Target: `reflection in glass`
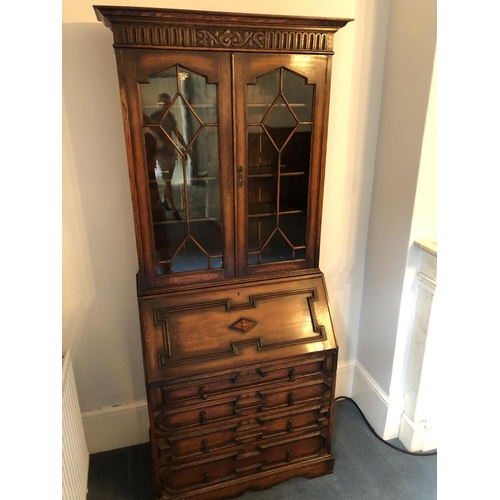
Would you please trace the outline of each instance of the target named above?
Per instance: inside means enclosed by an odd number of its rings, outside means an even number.
[[[278,69],[266,75],[259,77],[255,85],[247,85],[247,121],[249,124],[256,123],[260,123],[271,105],[279,95],[280,89],[280,70]]]
[[[305,79],[293,73],[286,69],[283,69],[283,93],[286,97],[289,103],[293,103],[293,111],[300,122],[312,122],[312,106],[314,90],[314,85],[308,85]]]
[[[163,274],[217,268],[222,267],[221,233],[219,185],[218,130],[216,85],[207,83],[206,78],[180,66],[176,65],[158,74],[150,76],[149,83],[139,84],[140,90],[144,129],[144,143],[150,187],[151,216],[153,221],[157,268],[157,274]]]
[[[306,230],[313,108],[314,86],[307,83],[307,79],[284,68],[279,68],[271,73],[258,77],[255,84],[247,84],[248,196],[248,265],[300,259],[305,259]]]

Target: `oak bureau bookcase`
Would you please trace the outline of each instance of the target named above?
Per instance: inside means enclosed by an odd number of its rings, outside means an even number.
[[[334,393],[338,350],[323,276],[319,268],[319,246],[334,33],[351,20],[341,19],[274,16],[95,5],[96,17],[112,30],[118,70],[139,264],[137,288],[150,424],[150,435],[155,491],[158,499],[218,499],[237,497],[249,489],[260,490],[296,476],[312,478],[334,471],[331,447]]]

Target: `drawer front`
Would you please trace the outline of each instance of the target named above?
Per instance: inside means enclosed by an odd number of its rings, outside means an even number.
[[[235,366],[255,365],[270,362],[279,358],[293,357],[309,353],[319,353],[337,348],[324,282],[321,275],[316,274],[305,276],[236,284],[229,284],[188,292],[178,292],[138,298],[144,339],[147,383],[176,379],[229,370]],[[249,376],[253,374],[239,374]]]
[[[178,429],[183,429],[198,428],[205,425],[210,424],[222,423],[235,417],[235,409],[237,405],[237,397],[235,396],[228,399],[221,399],[211,405],[206,403],[188,407],[178,407],[178,408],[155,411],[153,415],[155,427],[160,430],[169,433]]]
[[[167,433],[157,429],[155,435],[158,460],[158,464],[162,466],[176,460],[185,459],[194,459],[206,456],[218,455],[232,448],[239,449],[239,456],[242,452],[240,447],[257,446],[262,440],[284,437],[290,437],[321,429],[328,426],[329,400],[304,407],[298,406],[288,409],[287,413],[279,412],[273,412],[259,413],[253,416],[232,421],[224,426],[218,425],[200,425],[190,432],[180,431]]]
[[[328,453],[326,446],[327,441],[325,435],[318,431],[294,438],[268,444],[264,443],[251,445],[247,449],[241,449],[236,453],[231,453],[212,459],[201,460],[194,462],[184,462],[160,469],[160,476],[163,489],[170,494],[185,492],[206,485],[210,485],[237,479],[245,476],[285,465],[299,462]]]
[[[235,435],[236,425],[232,424],[228,426],[209,429],[205,433],[204,428],[200,431],[187,434],[182,434],[178,433],[171,436],[166,435],[163,433],[157,433],[156,438],[156,446],[158,458],[158,464],[162,466],[166,465],[170,462],[181,459],[194,459],[219,453],[236,446]]]
[[[304,384],[291,386],[285,390],[278,388],[270,390],[263,390],[259,393],[262,400],[263,410],[269,410],[275,408],[292,407],[298,404],[302,404],[320,399],[330,400],[331,392],[331,384],[329,380],[324,379],[320,381],[310,381]]]
[[[266,470],[274,467],[281,466],[287,463],[292,463],[303,460],[307,458],[311,458],[327,452],[326,445],[327,442],[326,435],[318,431],[296,439],[292,439],[275,444],[267,445],[262,443],[261,448],[263,456],[262,465],[262,470]]]
[[[270,438],[285,435],[291,435],[294,433],[321,428],[328,425],[330,405],[328,400],[327,402],[318,404],[304,408],[296,407],[292,411],[291,407],[287,413],[273,414],[266,414],[258,417],[262,430],[262,439]]]
[[[151,389],[155,426],[160,430],[166,432],[171,432],[176,429],[196,427],[209,424],[219,424],[232,418],[242,418],[241,425],[245,425],[244,421],[246,417],[254,417],[259,413],[280,408],[306,404],[323,398],[329,399],[331,395],[331,384],[329,379],[319,378],[288,384],[276,384],[276,386],[259,386],[233,391],[213,400],[207,399],[197,404],[170,404],[163,406],[161,401],[155,401],[153,397],[158,396],[158,388]],[[249,419],[248,424],[253,426],[253,419]]]
[[[180,383],[175,383],[163,385],[159,383],[151,384],[157,387],[157,401],[163,406],[173,403],[192,403],[202,401],[209,401],[227,394],[227,392],[257,385],[262,386],[266,384],[291,383],[324,374],[328,374],[331,370],[331,361],[326,354],[321,356],[311,356],[282,361],[278,363],[270,363],[255,367],[244,368],[214,377],[199,377]]]

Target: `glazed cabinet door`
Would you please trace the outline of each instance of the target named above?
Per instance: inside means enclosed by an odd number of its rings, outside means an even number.
[[[329,57],[318,55],[264,54],[235,53],[233,57],[235,96],[235,171],[237,214],[237,271],[239,275],[255,274],[260,272],[298,270],[317,266],[319,253],[319,224],[322,200],[321,192],[326,135],[329,79]]]
[[[118,50],[117,53],[130,175],[135,211],[135,222],[140,268],[140,287],[149,288],[214,280],[235,276],[234,242],[234,227],[232,127],[230,60],[228,54],[153,50]]]

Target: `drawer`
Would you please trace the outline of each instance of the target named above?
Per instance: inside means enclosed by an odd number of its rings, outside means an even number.
[[[257,366],[280,359],[290,358],[308,353],[317,354],[337,349],[324,281],[321,274],[316,274],[275,279],[255,282],[227,283],[201,289],[179,291],[139,297],[139,306],[144,340],[147,383],[185,378],[230,370],[237,366]],[[256,375],[254,373],[239,373],[239,377]],[[197,397],[190,393],[178,397]],[[287,372],[275,376],[289,376]]]
[[[260,425],[256,420],[256,414],[279,408],[305,404],[324,398],[329,399],[331,394],[331,384],[329,379],[318,378],[291,384],[276,384],[263,388],[259,386],[233,391],[213,401],[206,400],[197,404],[183,405],[169,405],[163,406],[157,402],[152,401],[155,425],[159,430],[169,433],[178,429],[188,429],[192,427],[198,427],[209,424],[220,424],[233,418],[242,418],[238,425],[246,425],[252,427]],[[154,396],[156,390],[152,389]]]
[[[325,433],[318,431],[300,437],[296,439],[292,438],[285,441],[281,441],[277,444],[272,444],[266,445],[264,442],[260,447],[263,457],[261,470],[266,470],[289,463],[293,463],[325,453],[330,452],[326,448],[327,439]]]
[[[332,354],[327,355],[303,357],[266,364],[256,367],[248,367],[215,376],[203,377],[196,377],[191,380],[169,384],[158,382],[150,385],[156,388],[156,400],[163,406],[173,403],[186,403],[202,401],[210,401],[233,390],[258,385],[282,383],[291,383],[320,375],[329,373],[331,364],[329,358]]]
[[[262,400],[263,411],[269,410],[275,408],[288,407],[292,407],[296,405],[314,401],[320,399],[324,399],[329,400],[331,396],[331,382],[327,379],[311,380],[305,383],[293,385],[285,389],[279,387],[260,391],[260,396]]]
[[[163,410],[163,409],[156,410],[153,415],[155,427],[160,430],[169,433],[178,429],[189,429],[195,427],[199,428],[208,424],[220,424],[234,418],[236,414],[235,409],[237,406],[237,394],[228,398],[222,398],[214,403],[204,403],[187,407],[179,406]]]
[[[287,434],[291,435],[294,433],[317,429],[327,425],[329,421],[329,414],[330,406],[329,401],[323,403],[319,403],[305,408],[297,407],[293,409],[289,408],[287,412],[278,414],[268,413],[259,416],[258,419],[262,429],[262,439],[270,438]]]
[[[230,481],[266,470],[289,464],[293,464],[319,455],[329,453],[326,449],[326,436],[320,431],[298,437],[267,444],[263,442],[248,449],[230,453],[215,458],[191,462],[175,463],[168,467],[160,468],[160,476],[163,489],[171,494],[184,492],[207,485]]]
[[[224,426],[220,426],[210,429],[202,428],[195,432],[187,433],[179,433],[169,436],[163,433],[157,433],[156,438],[156,444],[158,460],[160,466],[166,465],[170,462],[180,459],[202,457],[206,455],[222,452],[222,450],[235,447],[235,436],[236,425],[234,423]]]
[[[256,445],[260,441],[285,435],[289,436],[319,429],[328,424],[329,402],[323,403],[319,403],[305,407],[295,407],[284,413],[271,412],[237,420],[223,426],[219,425],[197,425],[196,430],[166,433],[158,430],[155,435],[158,460],[159,465],[166,465],[170,462],[181,459],[201,457],[219,453],[226,449]]]

